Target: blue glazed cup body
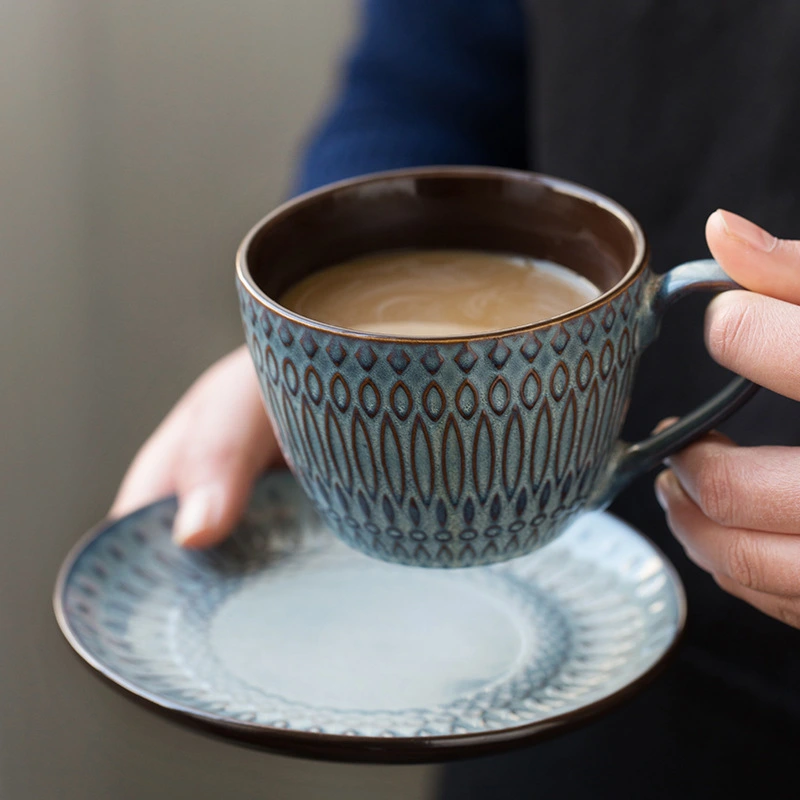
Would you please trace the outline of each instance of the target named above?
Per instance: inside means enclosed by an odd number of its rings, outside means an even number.
[[[750,388],[737,384],[726,398],[715,398],[693,423],[633,447],[618,442],[640,353],[656,335],[661,311],[689,288],[724,288],[729,284],[713,262],[697,262],[668,281],[649,272],[647,242],[637,222],[618,204],[582,187],[545,176],[486,168],[429,168],[372,175],[332,185],[289,202],[260,222],[242,243],[237,259],[239,298],[247,342],[258,374],[264,401],[289,466],[331,531],[358,550],[388,561],[419,566],[452,567],[489,564],[530,553],[558,536],[580,512],[604,507],[633,476],[705,430],[747,398]],[[604,292],[598,299],[561,317],[493,334],[425,339],[371,335],[337,328],[302,317],[280,306],[276,300],[291,284],[318,269],[372,251],[431,247],[465,248],[526,254],[566,264],[590,278]]]

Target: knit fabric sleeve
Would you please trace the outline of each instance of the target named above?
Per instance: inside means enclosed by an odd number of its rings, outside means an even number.
[[[518,0],[364,0],[356,42],[346,62],[332,103],[305,145],[293,189],[296,194],[335,180],[379,170],[434,164],[480,164],[523,168],[526,164],[526,99],[525,28]]]

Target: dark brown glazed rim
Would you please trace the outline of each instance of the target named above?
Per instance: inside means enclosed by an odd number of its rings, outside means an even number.
[[[258,222],[247,234],[238,248],[236,256],[236,271],[239,282],[258,303],[284,319],[324,333],[371,341],[411,343],[415,342],[460,343],[491,339],[536,331],[575,318],[600,307],[626,290],[646,268],[649,258],[649,246],[642,228],[633,215],[620,204],[608,197],[577,183],[538,173],[501,168],[472,166],[428,166],[376,172],[332,183],[298,196],[280,205]],[[427,337],[421,339],[405,336],[367,333],[319,322],[303,316],[281,305],[262,290],[255,281],[248,265],[248,253],[254,238],[268,228],[278,225],[289,216],[323,196],[340,190],[389,180],[427,178],[452,179],[458,177],[500,180],[510,183],[528,182],[537,184],[603,209],[618,219],[630,233],[636,249],[631,265],[617,283],[592,301],[568,312],[536,323],[495,331],[449,337]]]
[[[183,726],[258,749],[291,756],[350,763],[414,764],[443,762],[503,752],[533,744],[573,730],[610,712],[638,693],[662,673],[674,657],[683,638],[687,614],[686,596],[678,573],[660,549],[647,537],[636,531],[661,558],[677,592],[679,615],[675,637],[663,654],[648,670],[614,693],[575,710],[541,721],[495,731],[428,737],[361,737],[287,730],[252,723],[234,722],[226,718],[170,702],[119,677],[85,648],[73,631],[64,608],[64,595],[69,574],[83,551],[114,524],[113,520],[104,520],[81,537],[73,546],[59,569],[53,596],[53,606],[58,626],[77,657],[116,690],[150,710]]]

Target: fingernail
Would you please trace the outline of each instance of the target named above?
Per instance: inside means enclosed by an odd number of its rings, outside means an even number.
[[[728,235],[733,238],[757,250],[764,252],[771,252],[776,246],[778,239],[760,227],[745,218],[731,212],[719,209],[718,212]]]
[[[221,503],[221,488],[216,486],[206,486],[193,489],[181,502],[173,524],[173,541],[177,544],[182,546],[190,543],[196,535],[210,527],[218,520]]]
[[[668,417],[659,422],[651,432],[652,436],[653,435],[657,434],[670,427],[678,420],[678,417]]]
[[[671,470],[665,470],[660,473],[656,479],[654,488],[657,500],[662,509],[666,511],[668,504],[668,497],[671,492],[671,482],[675,480]]]

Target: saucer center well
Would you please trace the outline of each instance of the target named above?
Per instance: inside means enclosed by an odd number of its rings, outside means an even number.
[[[332,708],[367,710],[395,710],[444,704],[481,689],[518,667],[528,646],[518,611],[498,593],[463,573],[408,568],[365,559],[347,564],[320,566],[282,572],[268,571],[245,581],[219,608],[210,624],[211,647],[224,669],[251,687],[289,701]]]

